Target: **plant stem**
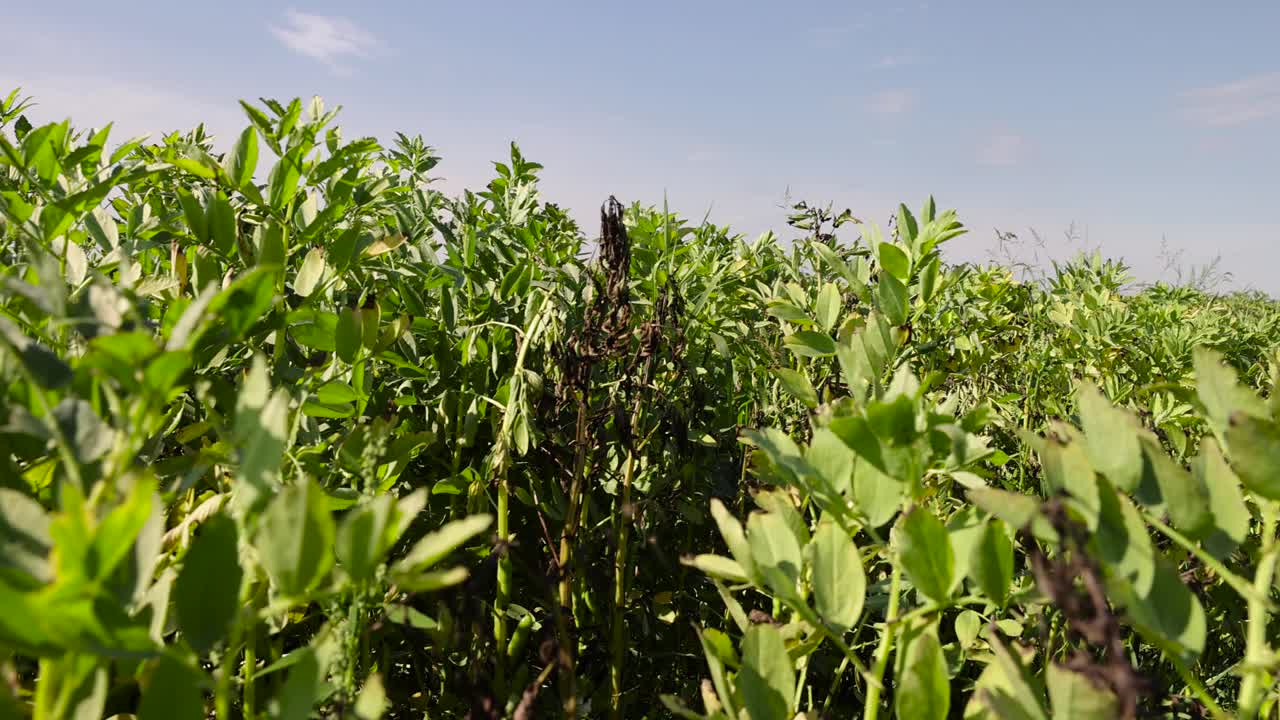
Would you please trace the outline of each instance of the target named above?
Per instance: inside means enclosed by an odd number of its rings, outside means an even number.
[[[1245,674],[1241,685],[1238,704],[1240,718],[1250,719],[1257,716],[1270,680],[1267,666],[1271,659],[1272,651],[1268,644],[1266,632],[1269,618],[1265,600],[1268,595],[1273,582],[1279,548],[1276,542],[1277,507],[1275,502],[1266,502],[1263,507],[1263,523],[1260,541],[1260,554],[1253,587],[1263,598],[1252,597],[1248,601],[1248,614],[1246,639]]]
[[[611,719],[621,720],[622,715],[621,692],[625,647],[624,612],[626,593],[627,546],[629,541],[631,492],[635,460],[634,453],[629,449],[624,469],[622,490],[615,519],[615,536],[617,544],[615,559],[615,582],[612,614],[610,679],[611,687]]]
[[[498,476],[497,517],[497,535],[502,548],[497,567],[495,600],[493,608],[495,647],[495,686],[505,693],[508,631],[506,615],[511,596],[512,564],[507,547],[510,537],[509,512],[510,484],[509,475],[512,429],[523,399],[524,377],[524,364],[528,349],[535,341],[537,334],[545,325],[543,321],[549,304],[544,296],[537,312],[521,340],[513,370],[509,396],[495,450],[494,472]]]
[[[254,679],[254,675],[256,668],[256,652],[257,636],[256,629],[251,627],[249,631],[249,638],[246,643],[244,653],[244,660],[242,665],[243,701],[243,713],[245,720],[253,720],[256,716],[256,693]]]
[[[569,720],[577,717],[575,654],[573,634],[570,629],[573,624],[572,595],[572,579],[573,545],[578,525],[586,454],[588,403],[584,390],[579,402],[575,441],[576,450],[568,504],[560,544],[558,562],[559,574],[558,600],[560,608],[557,627],[559,637],[561,666],[559,673],[564,716]]]
[[[894,621],[897,617],[901,576],[899,566],[895,563],[892,569],[888,604],[882,637],[876,652],[873,676],[875,680],[882,682],[887,666],[894,638]],[[869,685],[863,715],[864,720],[876,720],[880,709],[881,684]]]

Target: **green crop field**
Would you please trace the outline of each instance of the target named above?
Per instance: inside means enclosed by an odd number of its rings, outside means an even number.
[[[583,227],[537,192],[540,167],[513,145],[488,185],[450,198],[431,185],[439,156],[419,137],[345,139],[321,101],[244,104],[248,128],[216,143],[201,128],[153,140],[125,140],[63,123],[32,127],[17,92],[0,109],[0,719],[702,718],[726,720],[1277,717],[1280,457],[1280,306],[1268,297],[1171,283],[1135,287],[1124,264],[1083,255],[1028,280],[1008,267],[947,262],[964,214],[916,203],[883,227],[817,205],[795,204],[788,228],[753,239],[602,191],[599,226]]]

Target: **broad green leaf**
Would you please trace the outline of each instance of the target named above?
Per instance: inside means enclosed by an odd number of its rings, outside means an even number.
[[[718,498],[711,498],[710,507],[712,516],[716,523],[723,539],[732,556],[748,577],[757,580],[755,564],[752,558],[751,547],[741,524],[724,506]]]
[[[802,357],[824,357],[832,355],[836,352],[835,342],[829,334],[813,331],[800,331],[784,337],[783,342],[795,355]]]
[[[323,492],[309,477],[287,486],[271,501],[260,522],[254,541],[260,559],[278,593],[285,598],[301,598],[323,581],[332,565],[335,529]]]
[[[1154,440],[1144,438],[1143,447],[1145,459],[1158,484],[1165,508],[1173,525],[1184,532],[1193,535],[1199,534],[1201,530],[1207,530],[1212,521],[1209,489],[1198,478],[1170,459]]]
[[[1136,419],[1126,411],[1113,407],[1092,383],[1081,381],[1077,387],[1077,398],[1082,426],[1088,441],[1086,445],[1090,462],[1097,471],[1107,477],[1115,487],[1129,492],[1137,487],[1142,474],[1142,456],[1139,440],[1142,430]]]
[[[700,554],[693,557],[688,564],[713,577],[735,583],[745,583],[749,581],[744,570],[736,561],[723,556],[711,554]]]
[[[48,558],[53,545],[49,532],[49,519],[41,505],[35,500],[16,490],[0,487],[0,583],[6,578],[15,585],[28,588],[53,580]]]
[[[184,558],[182,568],[175,582],[172,592],[178,625],[188,644],[200,654],[205,654],[224,638],[240,607],[240,595],[242,572],[239,562],[236,524],[227,516],[219,514],[201,524],[190,548]]]
[[[815,305],[815,312],[820,328],[825,332],[830,332],[837,324],[842,306],[842,299],[839,291],[835,284],[829,282],[824,284],[817,297]]]
[[[1204,651],[1207,633],[1206,615],[1198,599],[1182,582],[1177,567],[1165,558],[1159,556],[1154,563],[1153,578],[1149,590],[1145,591],[1123,582],[1115,583],[1109,594],[1114,594],[1125,608],[1126,614],[1147,640],[1190,665]]]
[[[761,490],[754,495],[753,499],[757,506],[769,513],[775,514],[783,520],[792,533],[800,547],[806,546],[810,540],[810,534],[808,524],[798,510],[790,493],[784,490]]]
[[[397,573],[418,573],[428,570],[455,550],[488,528],[493,523],[493,516],[488,514],[478,514],[448,523],[437,530],[429,533],[419,540],[403,559],[397,562],[395,569]]]
[[[380,720],[390,706],[380,672],[373,673],[366,681],[359,693],[354,706],[354,711],[358,720]]]
[[[1242,411],[1231,415],[1226,432],[1226,444],[1230,455],[1232,468],[1246,488],[1269,500],[1280,500],[1280,449],[1280,425],[1273,421],[1259,418]]]
[[[72,373],[69,366],[45,345],[26,336],[18,326],[7,317],[0,315],[0,349],[7,349],[26,369],[40,386],[49,389],[58,389],[72,380]]]
[[[1241,492],[1239,480],[1223,458],[1216,441],[1207,437],[1202,443],[1199,455],[1193,460],[1192,469],[1199,483],[1208,488],[1210,509],[1213,519],[1213,525],[1206,535],[1204,542],[1205,548],[1222,560],[1236,547],[1244,543],[1249,533],[1251,517]]]
[[[1051,497],[1059,492],[1065,492],[1079,501],[1078,507],[1086,511],[1085,522],[1090,531],[1096,528],[1099,503],[1096,477],[1088,455],[1084,438],[1074,429],[1064,423],[1053,423],[1051,432],[1045,437],[1031,436],[1024,438],[1036,451],[1041,461],[1042,471],[1042,489],[1045,495]]]
[[[143,692],[138,712],[138,720],[202,720],[206,717],[202,690],[200,686],[200,677],[196,672],[170,657],[163,657],[153,672]]]
[[[254,127],[250,126],[242,132],[233,148],[224,161],[224,169],[233,189],[239,189],[244,187],[251,181],[256,170],[258,155],[258,146],[257,133]]]
[[[1004,523],[998,519],[992,519],[983,530],[980,541],[973,549],[974,554],[970,558],[970,576],[985,596],[1000,607],[1004,607],[1008,600],[1014,573],[1014,547]]]
[[[907,485],[899,480],[882,472],[872,463],[859,456],[855,461],[852,483],[854,505],[857,512],[861,513],[872,527],[880,528],[894,518],[901,507],[907,493]]]
[[[895,278],[904,284],[910,276],[910,260],[901,247],[889,242],[881,242],[878,248],[878,256],[882,268]]]
[[[882,274],[879,279],[878,286],[878,294],[879,308],[891,324],[898,326],[905,325],[908,319],[909,307],[908,290],[901,280],[889,274]]]
[[[408,592],[416,592],[421,593],[432,592],[457,585],[467,580],[470,571],[463,567],[452,567],[450,568],[407,574],[400,574],[396,576],[396,583],[398,587]]]
[[[769,301],[766,307],[766,313],[781,320],[795,324],[806,326],[811,326],[815,323],[810,316],[798,307],[784,300],[776,299]]]
[[[814,430],[812,440],[804,452],[805,459],[814,470],[818,479],[825,487],[827,492],[836,496],[847,496],[851,493],[855,456],[851,449],[836,435],[827,428],[818,428]]]
[[[1097,684],[1092,680],[1055,662],[1050,664],[1046,672],[1047,687],[1054,718],[1066,720],[1108,720],[1119,716],[1119,706],[1117,697],[1110,689]]]
[[[950,594],[954,570],[954,557],[946,529],[942,522],[925,508],[917,506],[901,518],[893,533],[898,557],[906,576],[921,594],[936,602],[945,602]]]
[[[1257,419],[1265,419],[1269,417],[1265,404],[1253,393],[1239,385],[1235,371],[1224,363],[1221,355],[1215,351],[1198,347],[1193,354],[1197,395],[1215,432],[1226,433],[1234,415],[1238,413]]]
[[[950,707],[950,684],[946,660],[936,634],[936,624],[912,635],[905,649],[905,656],[901,663],[900,675],[896,678],[895,709],[897,718],[918,718],[922,720],[946,720]]]
[[[712,636],[705,630],[695,627],[704,655],[714,688],[718,699],[718,703],[722,703],[729,717],[739,717],[736,708],[736,694],[730,684],[719,650]],[[755,679],[761,683],[765,682],[764,678],[757,669]],[[785,645],[782,650],[782,657],[786,656]],[[762,690],[761,695],[767,698],[767,692]],[[751,632],[750,628],[743,632]]]
[[[782,634],[775,626],[766,623],[753,625],[746,631],[742,645],[742,667],[737,676],[737,687],[750,720],[786,720],[790,719],[795,687],[795,673]]]
[[[389,548],[384,545],[393,516],[395,498],[390,495],[380,495],[371,501],[358,506],[347,513],[337,530],[335,552],[338,561],[355,581],[363,581],[372,577]]]
[[[277,484],[284,451],[288,441],[288,396],[283,389],[272,392],[264,358],[257,356],[237,398],[234,436],[239,447],[240,464],[238,478],[241,482],[234,489],[241,507],[252,507],[262,498],[267,496]]]
[[[307,254],[293,284],[294,290],[300,297],[309,297],[315,290],[325,271],[325,258],[323,250],[319,248],[312,248]]]
[[[354,309],[349,307],[343,309],[339,316],[335,332],[335,343],[336,351],[340,359],[349,364],[354,363],[363,341],[360,314]]]
[[[1022,494],[990,487],[969,488],[965,493],[970,501],[992,515],[1002,520],[1014,530],[1030,529],[1034,536],[1048,542],[1058,543],[1057,533],[1040,512],[1040,504],[1036,499]]]
[[[312,708],[321,698],[319,697],[325,680],[324,673],[315,650],[309,646],[298,651],[300,657],[292,665],[285,681],[278,694],[279,712],[276,720],[306,720],[311,717]]]
[[[1037,686],[1021,659],[1016,656],[997,638],[992,637],[988,639],[996,660],[989,663],[978,679],[964,714],[965,720],[1049,720],[1051,716],[1045,702],[1043,688]]]
[[[866,590],[866,577],[858,550],[851,538],[835,522],[825,521],[819,524],[812,541],[812,578],[816,608],[821,618],[845,632],[852,628],[861,616]]]
[[[807,407],[811,409],[816,408],[818,404],[818,396],[807,375],[803,372],[787,368],[775,368],[772,372],[787,392]]]
[[[1144,594],[1150,590],[1155,571],[1155,560],[1154,551],[1147,528],[1133,502],[1125,495],[1116,491],[1104,480],[1099,483],[1101,506],[1098,527],[1092,538],[1093,553],[1110,571],[1122,578],[1140,593]]]
[[[747,535],[751,556],[756,568],[763,576],[769,587],[780,596],[794,599],[798,594],[796,586],[802,566],[802,553],[793,531],[782,517],[774,513],[756,512],[748,516]]]

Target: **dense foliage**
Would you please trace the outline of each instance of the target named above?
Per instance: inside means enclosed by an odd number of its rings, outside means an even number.
[[[1277,713],[1274,613],[1280,485],[1280,308],[1268,298],[1158,284],[1135,292],[1123,264],[1088,256],[1054,266],[1041,283],[1019,281],[1008,268],[947,263],[943,246],[965,230],[954,212],[902,207],[885,230],[829,208],[795,205],[790,237],[748,238],[662,210],[606,200],[592,237],[537,192],[539,166],[513,148],[485,189],[448,198],[430,186],[439,157],[420,137],[344,139],[321,101],[243,105],[251,124],[221,155],[203,129],[117,145],[63,122],[33,128],[16,92],[0,106],[0,718],[414,718],[948,718],[1252,717]]]

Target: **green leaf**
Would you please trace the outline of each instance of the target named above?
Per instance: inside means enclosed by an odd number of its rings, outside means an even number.
[[[833,497],[847,496],[851,493],[854,465],[856,457],[853,452],[837,435],[827,428],[818,428],[813,431],[812,440],[804,452],[805,459],[813,469],[825,492]]]
[[[1230,454],[1232,467],[1246,488],[1262,497],[1272,500],[1280,500],[1280,454],[1280,425],[1272,421],[1259,418],[1242,411],[1231,415],[1226,432],[1226,443]]]
[[[275,720],[308,720],[311,716],[312,708],[319,700],[325,678],[315,650],[310,646],[294,652],[300,653],[299,659],[293,663],[285,682],[279,693],[278,700],[280,710]]]
[[[1094,681],[1079,673],[1068,669],[1058,663],[1051,663],[1046,672],[1047,687],[1054,719],[1067,720],[1106,720],[1119,716],[1118,699],[1110,689],[1097,685]]]
[[[451,522],[428,534],[418,541],[405,557],[396,563],[395,569],[396,573],[417,573],[428,570],[455,550],[488,528],[493,523],[493,517],[488,514],[477,514]]]
[[[381,720],[384,714],[390,707],[380,673],[373,673],[366,681],[359,693],[354,706],[355,715],[360,720]]]
[[[1144,455],[1159,487],[1164,506],[1173,525],[1188,534],[1195,535],[1208,528],[1212,522],[1209,490],[1199,479],[1171,460],[1153,439],[1144,439],[1143,444]]]
[[[239,189],[244,187],[251,181],[256,170],[258,155],[258,146],[257,133],[254,127],[250,126],[243,130],[231,152],[226,156],[224,163],[224,170],[233,189]]]
[[[819,524],[812,541],[813,555],[812,579],[816,609],[824,620],[845,632],[854,627],[861,615],[866,594],[866,577],[858,550],[851,538],[834,522],[824,521]]]
[[[750,720],[785,720],[790,719],[795,687],[795,673],[782,634],[775,626],[766,623],[753,625],[746,631],[742,645],[742,666],[737,678],[737,686]]]
[[[835,341],[828,334],[814,331],[799,331],[783,338],[783,343],[796,355],[802,357],[824,357],[833,355],[836,351]]]
[[[388,548],[383,545],[393,518],[395,498],[390,495],[381,495],[347,513],[337,531],[335,551],[338,560],[354,580],[363,581],[372,577]]]
[[[862,457],[855,460],[852,484],[855,509],[865,516],[872,527],[881,527],[892,519],[900,509],[907,494],[907,484],[883,472],[872,463]]]
[[[1197,395],[1215,432],[1220,434],[1226,432],[1234,416],[1238,413],[1257,419],[1265,419],[1269,417],[1265,404],[1253,393],[1239,385],[1235,371],[1224,363],[1221,355],[1215,351],[1197,347],[1193,354]]]
[[[324,252],[319,248],[312,248],[307,254],[298,272],[293,284],[294,290],[300,297],[309,297],[315,290],[324,273],[326,266]]]
[[[757,512],[748,516],[747,535],[752,560],[770,588],[781,597],[794,598],[799,595],[796,586],[802,566],[802,553],[794,533],[782,516],[775,513]]]
[[[9,488],[0,488],[0,583],[6,579],[14,584],[29,589],[53,580],[48,558],[53,545],[49,532],[49,519],[40,503],[20,492]]]
[[[138,712],[138,720],[201,720],[205,718],[203,695],[200,685],[200,676],[194,671],[170,657],[162,658],[150,678],[143,693]]]
[[[1139,512],[1127,495],[1117,492],[1104,480],[1099,483],[1100,489],[1101,508],[1099,525],[1091,540],[1094,555],[1109,568],[1110,572],[1122,578],[1140,593],[1144,594],[1149,591],[1154,578],[1155,566],[1154,551],[1147,528]]]
[[[818,396],[807,375],[803,372],[787,368],[776,368],[772,371],[782,385],[783,389],[810,409],[816,408],[818,404]]]
[[[903,283],[907,281],[910,276],[910,260],[904,250],[891,242],[881,242],[878,248],[878,254],[881,266],[889,274]]]
[[[699,554],[689,560],[688,564],[713,577],[736,583],[745,583],[749,581],[744,570],[736,561],[723,556],[711,554]]]
[[[1087,447],[1088,456],[1093,468],[1108,478],[1114,486],[1126,491],[1132,491],[1137,488],[1142,474],[1142,456],[1139,440],[1142,430],[1136,419],[1126,411],[1113,407],[1093,384],[1083,380],[1077,386],[1077,399],[1083,429],[1088,440]]]
[[[1162,556],[1155,560],[1154,576],[1148,592],[1122,582],[1113,584],[1112,592],[1121,601],[1129,618],[1148,641],[1158,646],[1168,654],[1178,657],[1189,665],[1204,651],[1207,632],[1205,613],[1197,597],[1182,583],[1177,567]]]
[[[1014,547],[1004,523],[998,519],[994,519],[987,523],[970,559],[970,576],[982,592],[998,606],[1003,607],[1007,604],[1014,573]]]
[[[822,330],[829,333],[835,326],[839,319],[840,312],[842,308],[842,299],[839,291],[835,284],[829,282],[824,284],[817,297],[815,308],[818,323]]]
[[[335,530],[323,491],[308,477],[286,487],[273,499],[262,517],[254,541],[261,561],[278,593],[285,598],[302,598],[323,581],[332,565]]]
[[[806,313],[798,307],[784,300],[770,300],[766,308],[766,313],[774,317],[784,321],[799,325],[810,326],[814,324],[813,319]]]
[[[354,363],[363,340],[360,314],[355,309],[347,307],[343,309],[339,316],[335,332],[335,344],[337,353],[340,359],[349,364]]]
[[[240,466],[237,478],[242,481],[234,489],[241,507],[252,507],[277,485],[288,433],[288,394],[282,389],[271,392],[265,361],[257,356],[237,398],[234,433],[239,449]]]
[[[735,561],[740,565],[746,575],[754,581],[757,577],[751,551],[751,547],[741,524],[724,506],[718,498],[712,498],[710,505],[711,513],[717,525],[721,535]]]
[[[900,563],[908,578],[919,592],[935,602],[942,603],[949,597],[954,573],[954,558],[946,528],[940,520],[922,507],[915,507],[902,518],[894,530],[894,541]]]
[[[931,625],[913,636],[906,647],[899,677],[896,678],[895,709],[897,717],[927,720],[946,720],[950,707],[950,684],[946,660],[936,634],[936,625]]]
[[[216,515],[200,525],[195,538],[185,556],[182,567],[172,591],[178,624],[188,644],[200,654],[205,654],[224,638],[240,607],[239,597],[242,577],[242,571],[239,563],[236,524],[225,515]]]
[[[1206,438],[1202,443],[1199,455],[1193,460],[1192,469],[1199,483],[1208,488],[1210,509],[1213,519],[1213,526],[1204,540],[1204,546],[1219,559],[1224,559],[1238,546],[1244,543],[1249,533],[1251,517],[1240,489],[1240,481],[1224,460],[1216,442],[1211,438]]]
[[[891,324],[898,326],[905,325],[908,317],[909,307],[908,291],[903,282],[892,275],[886,274],[881,274],[877,287],[879,308]]]
[[[1028,436],[1024,439],[1036,450],[1041,461],[1043,493],[1050,498],[1059,492],[1065,492],[1079,501],[1078,506],[1085,511],[1085,524],[1090,531],[1096,528],[1099,503],[1097,481],[1083,437],[1073,428],[1060,421],[1051,424],[1052,431],[1045,437]]]
[[[8,349],[28,371],[37,384],[46,389],[58,389],[72,380],[72,371],[68,365],[46,346],[26,336],[16,324],[4,316],[0,315],[0,348]]]

